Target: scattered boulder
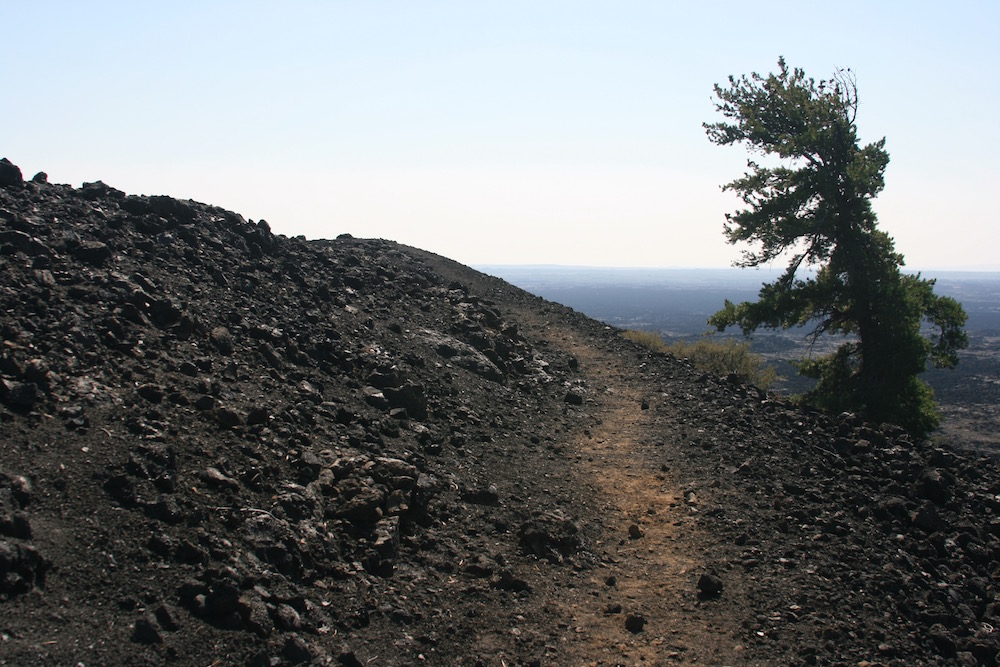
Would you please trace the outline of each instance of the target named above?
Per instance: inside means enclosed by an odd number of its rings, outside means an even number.
[[[23,178],[21,170],[9,160],[5,157],[0,159],[0,187],[13,187],[20,186],[23,182]]]

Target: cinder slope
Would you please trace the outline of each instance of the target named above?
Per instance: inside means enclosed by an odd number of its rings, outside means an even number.
[[[1000,488],[994,462],[907,440],[899,432],[803,412],[756,389],[703,375],[674,358],[649,355],[600,323],[432,254],[381,240],[292,240],[219,208],[162,197],[133,197],[97,182],[78,189],[0,175],[0,420],[0,664],[59,664],[625,665],[638,664],[996,664]],[[699,594],[699,585],[722,585],[717,594]]]

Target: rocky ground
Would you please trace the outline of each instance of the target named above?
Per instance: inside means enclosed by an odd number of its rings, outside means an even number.
[[[995,459],[966,453],[961,442],[913,442],[897,429],[803,411],[752,387],[703,374],[673,357],[651,355],[604,325],[433,254],[381,240],[286,238],[219,207],[155,196],[129,196],[98,181],[75,188],[23,176],[7,161],[0,172],[0,664],[363,665],[996,665],[999,644],[1000,480]]]

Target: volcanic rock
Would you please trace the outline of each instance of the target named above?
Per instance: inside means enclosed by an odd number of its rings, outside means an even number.
[[[21,184],[23,180],[22,171],[5,157],[0,159],[0,187],[8,187],[17,186]]]
[[[8,664],[601,664],[775,664],[996,665],[1000,642],[1000,476],[995,457],[966,451],[961,441],[915,442],[897,428],[811,410],[638,346],[614,328],[431,253],[380,239],[311,240],[276,235],[267,223],[195,201],[124,193],[99,181],[76,188],[23,177],[10,161],[0,161],[0,440],[0,653]]]

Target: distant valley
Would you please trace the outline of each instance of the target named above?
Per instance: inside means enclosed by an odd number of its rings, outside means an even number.
[[[778,277],[780,270],[595,268],[591,267],[482,265],[474,268],[619,328],[654,331],[669,341],[696,339],[711,330],[705,321],[728,299],[736,302],[755,299],[761,285]],[[966,328],[970,336],[970,347],[962,352],[959,368],[952,370],[929,369],[925,377],[933,387],[946,418],[943,429],[945,435],[966,441],[972,448],[1000,450],[1000,345],[1000,272],[940,272],[925,272],[923,276],[937,279],[936,291],[961,301],[969,317]],[[807,329],[786,331],[759,331],[751,339],[751,348],[777,366],[783,378],[774,389],[789,395],[807,390],[809,381],[796,375],[790,361],[831,350],[836,341],[826,340],[811,348]],[[742,337],[737,329],[719,335]]]

